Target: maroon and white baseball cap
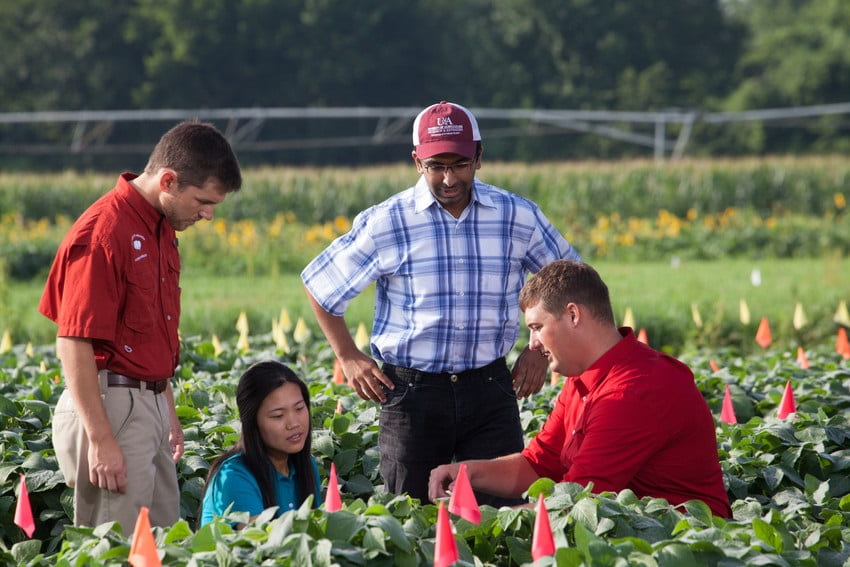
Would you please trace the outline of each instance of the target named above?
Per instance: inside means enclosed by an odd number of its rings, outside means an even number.
[[[476,120],[472,113],[463,106],[445,101],[429,106],[419,113],[413,124],[413,145],[418,158],[425,159],[441,153],[449,153],[456,154],[469,158],[475,158],[477,144],[481,139],[479,128]]]

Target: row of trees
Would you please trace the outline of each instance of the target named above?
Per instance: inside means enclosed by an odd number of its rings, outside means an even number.
[[[733,110],[842,102],[850,95],[850,1],[838,0],[424,0],[409,3],[392,0],[130,0],[124,3],[107,0],[20,0],[0,3],[0,106],[4,111],[307,106],[422,106],[443,99],[479,107],[656,110],[671,108]],[[846,149],[842,121],[832,118],[792,136],[755,125],[729,130],[696,132],[697,148],[703,151],[754,152],[811,149]],[[612,155],[636,150],[615,142],[573,135],[558,141],[525,140],[509,149],[523,158],[546,157],[556,145],[571,156]]]

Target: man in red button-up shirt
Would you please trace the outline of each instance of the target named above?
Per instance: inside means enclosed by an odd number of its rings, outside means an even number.
[[[179,259],[176,234],[202,219],[211,220],[214,207],[242,184],[239,164],[227,140],[210,124],[183,121],[162,136],[141,175],[122,173],[115,187],[89,207],[72,226],[60,246],[50,272],[38,310],[57,324],[57,353],[61,360],[66,387],[57,404],[53,422],[53,444],[66,482],[75,489],[75,524],[93,526],[108,521],[120,521],[125,533],[131,533],[141,506],[149,507],[151,524],[168,526],[179,519],[179,494],[175,463],[183,453],[183,433],[175,411],[170,381],[179,359],[178,323],[180,314]]]
[[[639,497],[658,497],[676,505],[692,500],[703,500],[718,517],[732,516],[718,458],[714,420],[686,365],[637,341],[631,328],[616,328],[608,292],[598,273],[586,264],[558,260],[545,267],[526,283],[519,298],[531,334],[530,347],[548,358],[551,370],[568,377],[554,408],[540,432],[522,452],[496,459],[466,462],[469,479],[475,489],[506,497],[519,496],[539,477],[584,484],[593,483],[594,492],[631,490]],[[444,496],[450,483],[456,478],[459,463],[433,469],[428,494],[433,499]]]

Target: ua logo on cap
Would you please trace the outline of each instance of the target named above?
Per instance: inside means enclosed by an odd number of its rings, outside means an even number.
[[[450,117],[446,116],[447,117],[438,117],[437,120],[437,125],[442,126],[448,125],[452,125],[453,124]]]

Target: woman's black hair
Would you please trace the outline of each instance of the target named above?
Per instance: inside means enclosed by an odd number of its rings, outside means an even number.
[[[260,361],[251,366],[240,376],[236,395],[241,427],[240,437],[236,444],[216,459],[211,466],[204,489],[205,493],[215,475],[225,460],[234,455],[241,453],[243,462],[258,482],[265,508],[277,505],[272,474],[272,467],[259,430],[257,416],[260,406],[270,393],[287,383],[295,383],[299,388],[310,415],[310,402],[309,391],[305,383],[287,366],[277,361]],[[288,456],[289,468],[295,471],[297,480],[296,495],[299,507],[309,495],[314,495],[313,506],[317,507],[318,497],[311,456],[312,424],[308,421],[308,430],[303,448],[298,452]]]

